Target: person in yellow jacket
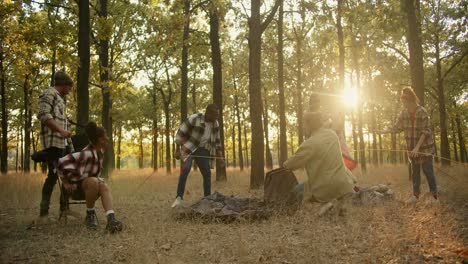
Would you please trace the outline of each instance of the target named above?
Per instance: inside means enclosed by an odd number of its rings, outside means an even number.
[[[342,154],[338,137],[334,131],[330,129],[322,128],[322,114],[319,112],[307,112],[304,116],[304,125],[306,132],[310,137],[301,144],[295,154],[283,163],[283,167],[291,170],[295,170],[305,168],[307,175],[307,180],[303,183],[298,184],[295,189],[299,197],[306,201],[326,203],[339,198],[348,193],[352,193],[356,180],[352,173],[346,168],[342,158]]]

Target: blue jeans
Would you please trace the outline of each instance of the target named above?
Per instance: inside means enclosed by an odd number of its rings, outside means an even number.
[[[198,157],[188,157],[183,164],[181,169],[181,173],[179,177],[178,185],[177,190],[177,196],[183,198],[187,178],[191,170],[193,158],[197,163],[198,167],[203,177],[203,182],[204,196],[209,196],[211,193],[211,170],[209,162],[210,160],[210,152],[204,148],[199,148],[192,154]]]
[[[416,196],[420,194],[420,180],[421,182],[420,170],[421,166],[426,177],[429,187],[431,193],[435,195],[437,194],[437,188],[436,181],[433,169],[433,164],[432,157],[430,158],[425,160],[422,164],[414,162],[411,163],[412,173],[413,192]]]

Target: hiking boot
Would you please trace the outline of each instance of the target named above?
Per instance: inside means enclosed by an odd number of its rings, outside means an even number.
[[[122,231],[123,227],[123,223],[116,219],[114,214],[109,214],[108,217],[107,225],[106,226],[106,230],[107,230],[111,233],[119,232]]]
[[[175,200],[171,207],[173,208],[177,206],[182,205],[183,201],[181,197],[179,195]]]
[[[98,227],[97,218],[96,214],[94,210],[90,211],[87,211],[85,221],[85,223],[88,228],[89,229],[96,230]]]

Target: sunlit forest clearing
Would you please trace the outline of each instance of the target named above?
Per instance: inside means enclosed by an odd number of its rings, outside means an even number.
[[[1,0],[0,8],[0,263],[48,263],[52,262],[109,263],[466,263],[468,259],[468,157],[466,148],[468,135],[468,2],[464,0],[242,0],[236,1],[214,0],[83,0],[75,1],[35,0],[23,1]],[[335,133],[344,162],[339,161],[342,171],[351,172],[358,181],[353,186],[363,188],[385,183],[395,192],[394,199],[382,202],[347,206],[343,212],[334,209],[322,216],[316,215],[322,204],[303,202],[296,214],[286,215],[276,212],[268,220],[225,223],[175,219],[171,205],[179,194],[178,181],[187,160],[184,154],[197,158],[195,150],[189,148],[193,140],[193,129],[185,134],[180,130],[197,112],[205,118],[210,104],[217,106],[219,111],[208,135],[202,131],[194,148],[206,149],[216,159],[211,174],[211,192],[263,199],[266,173],[279,168],[315,135],[311,130],[310,113],[322,116],[316,129]],[[115,211],[125,227],[119,235],[104,232],[109,211],[102,208],[99,200],[96,205],[100,230],[88,231],[82,220],[88,217],[85,205],[70,206],[74,215],[66,223],[58,221],[60,190],[54,179],[50,201],[40,192],[50,175],[57,177],[58,157],[34,162],[30,156],[50,147],[71,151],[65,138],[87,135],[91,146],[96,146],[87,129],[91,121],[102,127],[103,157],[96,152],[97,175],[103,177],[112,192]],[[205,196],[200,164],[190,172],[185,190],[185,205],[193,204]],[[300,183],[322,175],[310,175],[307,164],[295,173]],[[413,189],[414,183],[414,165],[423,169],[420,192]],[[56,93],[60,103],[45,103],[47,90]],[[424,173],[433,167],[438,190],[427,189],[436,183]],[[46,120],[61,120],[63,127],[56,128]],[[401,125],[404,116],[411,125],[411,131]],[[321,169],[332,161],[325,160],[315,168]],[[39,213],[48,220],[37,225]],[[417,204],[408,204],[409,197],[419,199]],[[409,86],[415,97],[403,93]]]
[[[170,208],[178,178],[160,173],[154,174],[150,169],[140,170],[122,170],[114,174],[110,183],[115,199],[116,208],[126,225],[125,231],[117,235],[109,235],[102,231],[87,231],[83,224],[84,212],[79,205],[71,208],[78,213],[78,218],[69,220],[67,224],[55,222],[26,231],[26,227],[37,215],[40,187],[44,178],[37,174],[26,176],[12,174],[2,178],[1,206],[0,237],[1,252],[0,263],[63,263],[72,260],[76,263],[313,263],[460,263],[464,260],[460,255],[466,247],[468,237],[467,170],[463,166],[444,170],[445,174],[438,173],[442,204],[438,210],[425,205],[430,195],[425,196],[422,204],[416,207],[403,205],[408,193],[407,167],[386,165],[378,168],[370,167],[368,175],[358,178],[363,186],[379,183],[389,184],[395,191],[396,200],[367,206],[349,207],[344,216],[339,216],[334,212],[322,217],[316,216],[316,205],[306,204],[293,216],[276,215],[266,221],[249,223],[203,223],[195,221],[173,221]],[[248,173],[228,168],[229,182],[214,182],[213,189],[220,192],[248,197],[262,197],[262,191],[249,189]],[[188,203],[194,202],[202,195],[201,175],[195,172],[189,179],[186,198]],[[58,191],[53,194],[51,213],[55,220],[58,216]],[[99,209],[98,216],[102,227],[104,219],[103,211]]]

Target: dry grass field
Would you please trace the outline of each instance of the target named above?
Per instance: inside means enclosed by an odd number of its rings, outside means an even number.
[[[373,205],[348,207],[345,215],[330,213],[320,217],[316,215],[317,205],[306,204],[293,216],[276,215],[264,222],[222,224],[218,223],[207,224],[195,221],[175,221],[171,216],[170,206],[173,201],[177,182],[176,175],[153,174],[150,170],[124,170],[116,172],[108,183],[112,189],[117,216],[125,223],[125,230],[113,236],[104,232],[105,218],[101,205],[97,206],[101,229],[97,231],[88,231],[83,224],[85,206],[78,205],[71,208],[82,217],[68,220],[67,225],[56,221],[26,229],[38,213],[41,185],[45,176],[40,174],[26,175],[11,174],[0,177],[0,263],[218,263],[463,263],[468,245],[468,168],[461,166],[444,169],[444,174],[436,169],[436,174],[441,193],[441,204],[435,207],[426,205],[427,195],[415,206],[408,206],[403,203],[409,196],[410,186],[405,166],[371,168],[364,177],[357,173],[361,186],[367,186],[377,183],[389,184],[395,190],[395,200]],[[229,169],[227,183],[213,183],[213,190],[226,194],[235,194],[247,197],[262,197],[262,191],[250,191],[248,187],[248,173]],[[188,179],[186,202],[191,203],[199,199],[202,193],[201,176],[193,172]],[[52,221],[58,217],[58,188],[54,192],[51,214]],[[423,181],[422,190],[427,191],[427,183]]]

